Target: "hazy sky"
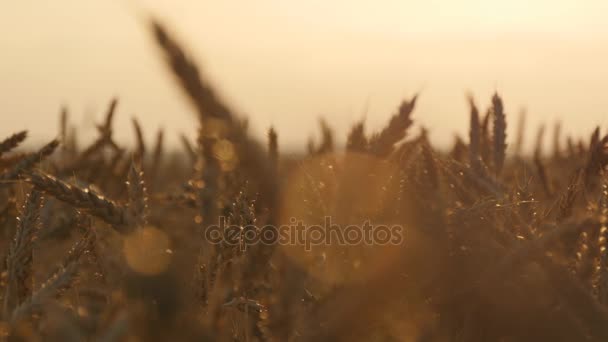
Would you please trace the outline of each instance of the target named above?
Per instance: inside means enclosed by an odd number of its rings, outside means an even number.
[[[59,108],[65,103],[85,136],[94,133],[91,123],[100,120],[110,98],[116,94],[121,99],[117,120],[119,141],[132,142],[130,116],[140,116],[150,140],[159,126],[166,126],[169,140],[175,142],[179,131],[194,135],[192,110],[165,69],[140,15],[147,12],[156,13],[188,47],[225,98],[239,113],[249,116],[253,132],[260,135],[272,124],[277,128],[284,145],[304,145],[309,135],[317,135],[317,119],[324,115],[342,139],[352,122],[365,116],[369,132],[386,122],[402,98],[421,92],[415,119],[429,128],[433,139],[442,144],[453,140],[453,132],[466,133],[468,114],[464,93],[472,92],[484,108],[495,89],[502,93],[512,128],[523,105],[529,112],[530,137],[541,121],[563,120],[565,130],[585,135],[595,124],[608,125],[608,0],[400,0],[214,0],[58,0],[54,1],[22,0],[2,2],[0,17],[0,116],[0,136],[28,127],[34,140],[48,140],[56,134]]]

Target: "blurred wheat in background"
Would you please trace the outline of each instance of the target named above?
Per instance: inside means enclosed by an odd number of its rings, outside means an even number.
[[[387,341],[608,341],[608,267],[606,248],[608,213],[608,136],[598,127],[582,140],[554,125],[552,151],[543,151],[545,127],[539,128],[534,155],[523,153],[526,114],[514,115],[508,100],[495,93],[482,109],[470,95],[469,136],[457,136],[450,150],[435,148],[425,127],[415,131],[417,93],[401,101],[382,129],[369,132],[364,119],[353,123],[344,149],[337,149],[335,132],[326,121],[320,120],[320,141],[309,141],[306,154],[281,154],[281,131],[268,127],[267,141],[256,140],[248,133],[248,121],[221,100],[188,51],[159,20],[147,19],[146,25],[170,74],[195,110],[198,136],[182,135],[183,149],[175,151],[165,147],[165,130],[158,131],[152,145],[145,141],[146,120],[132,118],[134,148],[116,143],[113,122],[121,113],[119,99],[110,99],[104,119],[96,126],[98,136],[83,147],[66,106],[59,117],[59,138],[31,151],[21,147],[28,136],[25,130],[0,141],[0,228],[2,253],[0,336],[7,340],[118,341],[185,340],[279,341],[360,340]],[[403,242],[397,245],[320,245],[306,251],[295,245],[257,244],[246,247],[206,241],[204,233],[222,217],[242,229],[237,239],[264,233],[255,227],[278,226],[296,218],[308,224],[321,224],[326,216],[342,227],[369,221],[405,227]],[[518,127],[514,138],[506,133],[508,126]]]

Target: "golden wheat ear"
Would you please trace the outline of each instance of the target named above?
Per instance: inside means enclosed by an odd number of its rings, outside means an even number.
[[[59,200],[75,207],[86,211],[90,214],[101,219],[120,231],[125,231],[126,223],[125,213],[123,208],[113,201],[108,199],[91,189],[83,189],[77,186],[71,185],[52,176],[36,171],[30,173],[28,180],[36,189],[52,196]]]

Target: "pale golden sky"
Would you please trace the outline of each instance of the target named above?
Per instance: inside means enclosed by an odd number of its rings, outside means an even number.
[[[608,125],[608,0],[401,0],[245,0],[58,0],[54,1],[22,0],[5,2],[0,13],[0,84],[1,136],[26,128],[40,141],[54,137],[60,104],[67,104],[85,136],[94,133],[91,122],[100,119],[110,96],[119,95],[118,140],[131,142],[130,116],[135,114],[143,120],[150,140],[159,126],[166,125],[168,138],[175,143],[178,132],[194,133],[191,110],[165,70],[144,25],[138,19],[138,13],[145,10],[160,15],[191,51],[226,99],[241,113],[249,115],[252,129],[259,136],[272,124],[278,129],[282,143],[303,146],[308,136],[317,133],[317,117],[324,115],[342,139],[352,122],[362,117],[366,103],[368,129],[379,128],[393,112],[401,98],[422,92],[415,118],[431,130],[432,138],[441,144],[452,140],[454,131],[465,134],[468,118],[464,92],[471,91],[483,107],[495,89],[503,95],[513,129],[521,106],[528,108],[530,137],[540,121],[562,120],[567,131],[586,134],[595,124]]]

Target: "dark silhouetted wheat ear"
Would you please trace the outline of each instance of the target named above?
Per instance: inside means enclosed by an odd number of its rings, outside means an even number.
[[[236,118],[232,111],[220,100],[212,86],[202,77],[197,66],[188,56],[185,50],[173,39],[159,22],[152,18],[149,22],[156,41],[164,54],[167,63],[176,79],[197,110],[201,128],[206,128],[205,124],[206,120],[220,120],[222,125],[227,128],[227,137],[233,144],[237,153],[238,163],[242,171],[251,181],[259,186],[259,203],[263,206],[274,209],[277,205],[277,180],[272,166],[265,150],[261,144],[248,136],[242,122]]]
[[[201,122],[209,118],[216,118],[232,122],[234,119],[230,111],[218,98],[213,88],[201,77],[199,69],[196,64],[192,61],[185,51],[169,34],[165,28],[157,21],[151,20],[150,24],[157,43],[162,48],[168,64],[176,79],[187,94],[189,98],[194,104],[199,113],[199,118]]]
[[[480,121],[479,112],[476,106],[472,97],[469,97],[470,113],[469,145],[469,161],[472,168],[477,173],[481,174],[483,170],[483,163],[481,153],[481,126]]]
[[[134,155],[134,159],[143,165],[143,161],[145,156],[146,148],[142,130],[141,125],[140,125],[138,120],[134,117],[133,116],[132,121],[132,122],[134,129],[136,140],[136,151]]]
[[[372,136],[369,141],[370,149],[372,153],[381,157],[386,157],[393,151],[394,145],[400,141],[406,136],[408,128],[412,125],[411,115],[415,107],[417,96],[416,94],[410,101],[404,100],[401,104],[397,112],[391,119],[387,127],[386,127],[380,132]]]
[[[268,131],[268,152],[270,160],[273,164],[275,168],[278,166],[279,155],[278,146],[278,136],[276,131],[272,126]]]
[[[493,137],[494,169],[496,176],[500,175],[502,171],[506,156],[507,143],[506,142],[507,135],[506,130],[507,126],[503,103],[502,100],[496,92],[492,99],[494,119],[493,132]]]
[[[318,154],[331,153],[334,149],[334,136],[333,131],[325,119],[321,118],[319,121],[319,125],[321,132],[322,137],[321,138],[321,142],[317,149],[316,153]]]
[[[50,155],[55,151],[59,144],[59,140],[53,140],[42,148],[37,152],[28,155],[19,161],[15,166],[1,174],[0,175],[0,187],[3,186],[1,182],[5,182],[11,180],[15,180],[21,173],[30,169]],[[4,183],[5,185],[8,183]]]
[[[346,145],[348,151],[359,152],[363,152],[367,151],[368,147],[368,140],[364,132],[364,123],[365,122],[361,121],[354,124],[347,138],[347,147]]]
[[[0,156],[5,153],[10,151],[17,147],[18,145],[26,139],[27,135],[27,131],[23,131],[16,133],[7,138],[0,142]]]
[[[162,165],[164,148],[164,133],[163,129],[159,129],[157,133],[156,140],[152,157],[150,172],[149,171],[150,186],[155,187],[158,180],[159,174],[160,174]],[[156,190],[154,187],[152,191]]]

